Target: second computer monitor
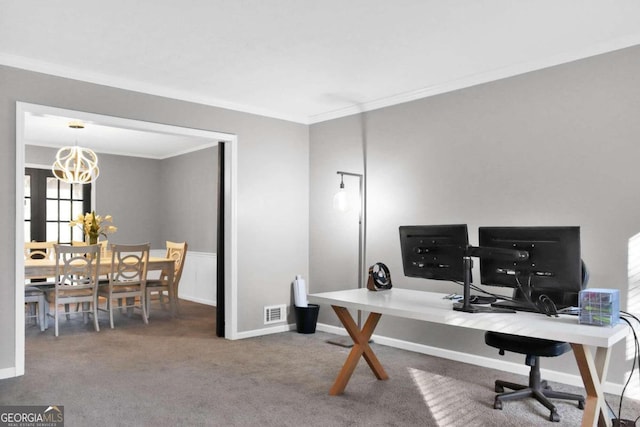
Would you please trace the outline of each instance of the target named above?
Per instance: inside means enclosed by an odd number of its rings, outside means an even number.
[[[573,299],[582,288],[583,283],[580,246],[580,228],[576,226],[544,227],[479,227],[479,246],[521,250],[529,253],[529,258],[521,262],[487,258],[480,258],[481,282],[486,285],[497,286],[505,286],[535,294],[540,293],[554,295],[553,299],[562,298],[564,294],[571,295]]]

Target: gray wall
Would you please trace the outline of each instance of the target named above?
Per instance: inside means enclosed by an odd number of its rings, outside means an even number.
[[[189,251],[216,253],[217,219],[218,147],[212,147],[206,149],[163,160],[160,166],[161,173],[160,182],[163,207],[160,211],[162,220],[162,248],[165,240],[177,242],[187,241],[189,245]]]
[[[353,217],[343,217],[332,211],[331,196],[338,186],[336,170],[362,170],[362,124],[367,143],[368,205],[367,266],[379,261],[388,264],[395,287],[461,293],[458,285],[403,277],[398,234],[399,225],[422,224],[468,223],[471,243],[477,242],[477,227],[495,225],[581,225],[583,257],[591,270],[590,287],[620,288],[625,308],[629,300],[628,286],[638,286],[628,279],[628,241],[640,231],[640,205],[636,197],[640,183],[637,165],[640,154],[640,46],[442,95],[366,113],[364,123],[356,116],[311,125],[310,204],[310,287],[313,292],[356,286],[357,225]],[[484,344],[482,333],[386,317],[381,322],[376,333],[441,348],[491,357],[500,357]],[[620,384],[630,366],[623,353],[624,345],[617,345],[609,379]],[[572,354],[543,363],[551,369],[577,373]],[[329,307],[322,307],[320,322],[338,325]],[[521,356],[509,355],[510,359],[521,364]]]
[[[165,248],[165,240],[189,242],[190,251],[216,253],[217,189],[218,176],[217,147],[210,148],[161,160],[99,153],[100,176],[94,184],[96,197],[96,212],[102,215],[111,214],[119,231],[108,236],[109,242],[125,244],[150,242],[153,249]],[[51,148],[25,145],[25,162],[40,165],[52,163],[56,150]]]
[[[308,127],[304,125],[123,90],[0,66],[0,201],[5,208],[0,213],[0,229],[5,230],[0,251],[0,271],[6,272],[0,286],[0,365],[0,370],[13,367],[15,354],[15,284],[14,265],[15,243],[15,175],[16,101],[20,101],[88,112],[235,134],[238,138],[237,194],[239,333],[263,328],[263,306],[290,302],[291,282],[295,274],[308,274]]]
[[[100,175],[95,183],[96,212],[102,215],[113,215],[113,223],[119,228],[116,233],[108,235],[109,243],[126,244],[133,244],[149,242],[152,248],[160,248],[165,246],[162,237],[162,212],[164,208],[163,203],[165,197],[160,183],[161,169],[158,160],[133,157],[99,154]]]

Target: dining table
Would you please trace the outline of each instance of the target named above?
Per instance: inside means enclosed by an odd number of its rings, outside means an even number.
[[[56,273],[56,260],[47,258],[45,259],[24,259],[25,279],[48,277],[55,277]],[[147,271],[162,271],[166,273],[166,279],[169,283],[173,283],[174,277],[175,260],[170,258],[150,256],[147,263]],[[99,275],[110,275],[112,267],[112,260],[110,255],[100,257],[98,272]],[[168,287],[171,315],[175,316],[177,312],[175,289],[172,285]],[[38,282],[34,282],[30,283],[26,282],[26,286],[38,286]]]

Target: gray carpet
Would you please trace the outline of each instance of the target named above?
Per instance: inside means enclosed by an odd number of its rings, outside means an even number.
[[[173,319],[165,312],[155,309],[148,325],[144,325],[139,316],[116,316],[116,330],[108,329],[108,316],[100,316],[101,332],[94,332],[91,323],[84,325],[79,317],[61,321],[59,338],[54,338],[52,328],[42,334],[35,325],[27,325],[25,376],[0,381],[0,405],[64,405],[66,426],[442,426],[578,426],[582,415],[576,404],[557,401],[561,423],[547,421],[548,411],[532,400],[505,403],[503,411],[493,409],[493,381],[497,378],[525,382],[527,378],[374,344],[374,350],[390,377],[387,381],[377,381],[362,359],[343,395],[334,397],[327,393],[350,350],[327,343],[334,335],[319,332],[307,335],[290,332],[236,341],[215,338],[215,308],[183,301],[179,318]],[[625,398],[622,418],[635,419],[640,413],[640,403]],[[554,384],[554,388],[581,393],[577,388]],[[609,403],[617,409],[618,397],[608,396]]]

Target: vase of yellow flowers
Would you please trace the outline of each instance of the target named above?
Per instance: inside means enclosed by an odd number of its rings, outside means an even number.
[[[99,236],[103,236],[106,237],[108,233],[114,233],[118,228],[110,223],[112,223],[112,215],[107,215],[104,217],[96,214],[94,210],[90,213],[80,214],[76,219],[70,222],[70,226],[79,226],[82,230],[85,237],[85,241],[90,245],[97,244]]]

